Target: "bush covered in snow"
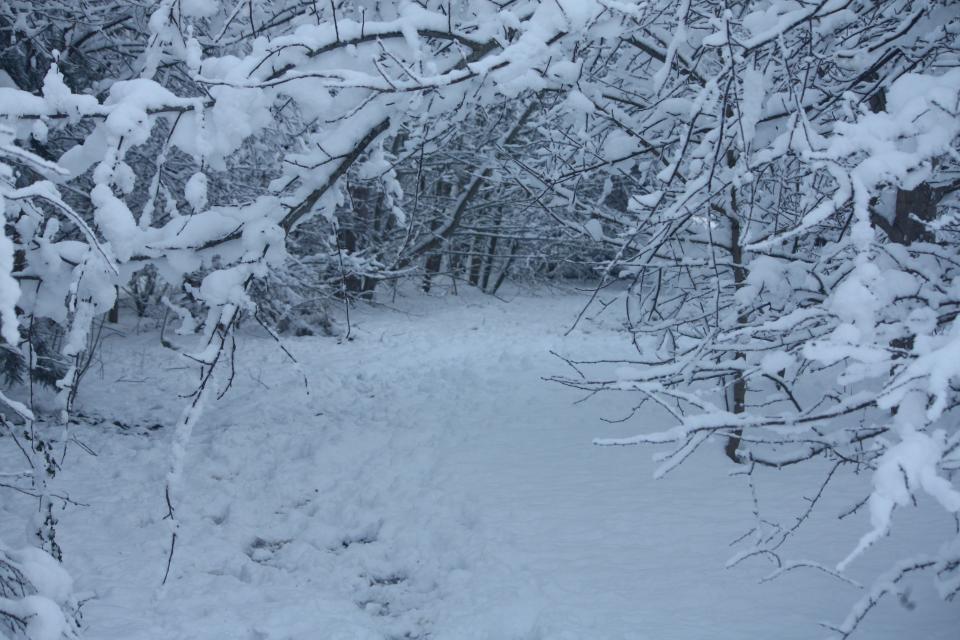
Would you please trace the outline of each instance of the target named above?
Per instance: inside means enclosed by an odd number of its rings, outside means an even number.
[[[0,541],[0,629],[6,629],[2,637],[14,640],[58,640],[75,637],[78,624],[76,603],[72,593],[72,580],[56,560],[40,549],[29,547],[16,550],[8,548]]]

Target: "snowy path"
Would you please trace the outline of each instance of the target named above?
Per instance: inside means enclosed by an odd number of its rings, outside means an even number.
[[[422,637],[503,640],[766,638],[824,638],[817,621],[838,622],[859,592],[826,576],[798,573],[767,585],[756,584],[772,567],[759,561],[726,571],[730,542],[744,532],[750,520],[749,493],[720,456],[707,454],[663,481],[653,482],[650,450],[591,448],[592,436],[631,433],[637,426],[602,423],[625,414],[631,399],[623,393],[574,404],[578,394],[539,379],[564,367],[549,351],[617,356],[625,345],[615,317],[585,323],[567,339],[562,336],[579,304],[573,296],[521,297],[508,304],[473,297],[468,305],[437,299],[405,301],[417,314],[368,309],[355,318],[358,340],[343,345],[331,339],[303,338],[289,342],[310,377],[311,395],[270,341],[250,336],[240,344],[236,388],[208,410],[191,443],[186,483],[189,494],[177,507],[184,527],[167,589],[157,592],[168,552],[162,493],[170,430],[145,428],[174,421],[179,401],[174,397],[194,381],[175,354],[157,347],[155,335],[109,340],[105,362],[123,361],[88,381],[89,406],[106,403],[129,429],[119,438],[110,424],[79,426],[75,434],[100,454],[93,459],[75,450],[65,476],[74,497],[92,506],[63,515],[63,533],[69,567],[91,599],[84,607],[89,637],[106,640],[170,639],[307,640]],[[865,627],[863,638],[956,638],[957,608],[929,603],[926,581],[917,586],[918,610],[887,601]],[[835,514],[862,496],[864,480],[831,495],[798,541],[798,555],[834,562],[845,554],[867,523],[852,517],[842,530],[827,528]],[[944,524],[933,511],[857,565],[865,578],[889,561],[897,544],[922,539],[925,531]],[[791,501],[783,515],[800,509],[797,496],[817,480],[784,474],[777,481]],[[23,505],[4,505],[3,509],[21,517]],[[661,420],[648,413],[634,420]]]

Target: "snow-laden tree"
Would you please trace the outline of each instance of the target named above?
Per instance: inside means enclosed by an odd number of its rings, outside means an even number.
[[[620,253],[605,275],[627,279],[629,326],[638,355],[619,364],[595,363],[598,372],[563,380],[582,389],[629,389],[672,415],[677,424],[666,431],[598,442],[605,445],[674,444],[661,458],[660,475],[682,464],[701,444],[721,436],[728,456],[752,469],[759,465],[778,468],[820,458],[873,471],[869,533],[835,568],[804,562],[837,575],[894,525],[894,511],[926,493],[955,516],[960,510],[960,493],[953,475],[960,465],[960,431],[956,426],[960,296],[956,224],[960,122],[960,14],[955,3],[930,1],[705,2],[649,3],[642,18],[606,47],[595,43],[596,70],[584,74],[574,104],[587,118],[582,134],[601,162],[623,167],[618,158],[640,158],[622,171],[630,176],[632,220],[619,227]],[[837,629],[844,638],[885,592],[895,591],[906,573],[931,571],[944,599],[960,593],[960,539],[953,529],[944,531],[943,546],[921,557],[905,559],[878,582]],[[770,531],[758,520],[752,545],[733,561],[756,556],[772,558],[783,572],[798,565],[780,556],[790,532]]]

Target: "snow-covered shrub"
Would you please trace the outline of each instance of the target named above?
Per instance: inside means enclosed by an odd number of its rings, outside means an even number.
[[[318,276],[318,270],[308,269],[301,271],[296,270],[297,262],[294,258],[290,264],[251,284],[251,297],[257,303],[258,319],[281,334],[298,336],[313,335],[334,335],[336,331],[329,310],[331,306],[340,304],[334,297],[339,290],[338,285],[324,283]],[[301,278],[296,275],[305,272],[305,277]]]
[[[16,640],[59,640],[76,637],[79,617],[78,608],[72,592],[72,579],[57,561],[42,550],[31,547],[16,550],[6,547],[0,540],[0,637]]]

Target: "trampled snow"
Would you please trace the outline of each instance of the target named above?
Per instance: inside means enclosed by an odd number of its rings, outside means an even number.
[[[309,378],[309,392],[274,341],[252,325],[240,327],[235,385],[222,400],[211,396],[187,449],[176,512],[180,528],[168,583],[160,587],[170,549],[164,495],[174,424],[200,374],[176,353],[160,346],[154,327],[130,321],[108,339],[85,385],[71,435],[98,454],[93,457],[73,443],[53,491],[65,491],[78,503],[60,513],[59,535],[89,638],[108,640],[252,639],[273,640],[415,638],[501,640],[823,638],[830,634],[816,622],[840,623],[864,592],[812,568],[797,568],[768,583],[758,584],[777,567],[756,557],[727,570],[724,563],[742,548],[730,544],[752,527],[752,499],[741,469],[721,455],[722,442],[708,442],[685,465],[654,482],[653,447],[591,447],[594,437],[621,437],[667,425],[664,417],[646,408],[620,424],[637,399],[625,391],[590,399],[541,377],[563,373],[567,365],[550,353],[622,358],[628,340],[612,307],[564,337],[585,299],[579,294],[544,292],[509,292],[505,301],[468,292],[445,298],[412,294],[352,313],[352,341],[312,336],[285,341]],[[871,527],[866,509],[837,522],[837,516],[868,495],[872,480],[865,474],[832,485],[793,541],[788,556],[835,566]],[[863,639],[956,638],[957,606],[938,601],[929,577],[918,577],[908,600],[885,599],[857,631]],[[931,499],[895,521],[892,532],[851,564],[849,577],[864,583],[954,525]],[[818,488],[825,468],[812,463],[794,471],[757,471],[758,500],[767,514],[789,527]],[[0,537],[15,548],[27,538],[21,529],[34,502],[6,494],[0,506]]]

